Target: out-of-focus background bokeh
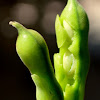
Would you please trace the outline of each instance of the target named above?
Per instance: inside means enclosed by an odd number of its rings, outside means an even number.
[[[54,26],[55,20],[56,15],[61,13],[67,2],[67,0],[0,0],[0,100],[36,100],[35,91],[35,86],[31,78],[30,74],[28,70],[21,61],[18,56],[16,52],[16,48],[17,30],[14,28],[8,25],[8,24],[10,20],[14,20],[19,22],[28,28],[31,28],[38,31],[38,32],[42,34],[47,43],[49,49],[50,55],[53,64],[53,54],[57,52],[58,52],[58,50],[56,42],[55,30]],[[90,60],[91,60],[89,73],[88,76],[86,85],[85,100],[100,100],[100,0],[81,0],[79,1],[86,11],[88,15],[90,21],[89,42]]]

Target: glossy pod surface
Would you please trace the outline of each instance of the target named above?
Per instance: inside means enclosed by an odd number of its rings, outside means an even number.
[[[88,44],[88,37],[89,25],[88,18],[86,13],[82,7],[77,1],[78,0],[68,0],[67,6],[64,9],[60,17],[57,14],[55,25],[56,30],[57,44],[59,49],[59,53],[56,53],[54,56],[54,60],[55,74],[58,81],[62,88],[64,96],[64,100],[83,100],[84,98],[84,93],[86,77],[88,72],[89,66],[89,61]]]
[[[42,36],[37,32],[33,30],[29,29],[27,29],[17,22],[10,22],[10,24],[17,28],[18,32],[18,36],[16,44],[16,49],[19,56],[22,61],[27,67],[31,73],[31,76],[32,78],[35,83],[36,87],[36,94],[37,100],[63,100],[63,94],[61,88],[56,79],[54,75],[53,67],[52,66],[49,55],[48,49],[46,44]]]

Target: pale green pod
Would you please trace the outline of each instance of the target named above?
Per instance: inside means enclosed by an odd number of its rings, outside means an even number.
[[[50,60],[49,53],[46,43],[42,36],[37,32],[33,30],[29,29],[27,29],[23,26],[17,22],[12,22],[11,20],[10,24],[16,28],[17,28],[18,32],[18,36],[16,44],[16,49],[19,56],[22,61],[27,67],[29,70],[31,74],[31,76],[34,82],[35,82],[36,88],[36,96],[37,100],[63,100],[63,95],[62,90],[55,77],[54,74],[53,68]]]
[[[54,63],[56,79],[57,79],[62,88],[64,96],[64,100],[83,100],[84,98],[84,93],[86,78],[88,72],[89,66],[89,61],[88,44],[88,37],[89,25],[88,18],[86,13],[82,7],[77,1],[78,0],[68,0],[68,2],[66,6],[61,14],[61,16],[57,15],[55,23],[56,34],[57,40],[57,44],[59,49],[59,53],[56,53],[54,56]]]

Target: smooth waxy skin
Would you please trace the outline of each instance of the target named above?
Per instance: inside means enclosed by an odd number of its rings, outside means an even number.
[[[88,72],[89,66],[89,61],[88,44],[88,37],[89,25],[88,18],[84,10],[77,1],[78,0],[68,0],[68,4],[67,5],[64,9],[60,17],[57,15],[55,24],[57,40],[57,44],[59,49],[59,53],[55,54],[54,57],[54,62],[56,79],[57,79],[62,88],[64,96],[64,100],[83,100],[84,98],[84,93],[86,77]]]
[[[33,30],[29,29],[27,29],[17,22],[10,22],[11,25],[17,28],[18,32],[18,36],[16,44],[16,49],[18,54],[20,58],[27,67],[31,73],[31,76],[34,82],[35,82],[36,88],[36,96],[37,100],[63,100],[63,94],[61,88],[56,79],[54,75],[53,69],[52,66],[49,55],[48,49],[46,44],[42,36],[37,32]]]

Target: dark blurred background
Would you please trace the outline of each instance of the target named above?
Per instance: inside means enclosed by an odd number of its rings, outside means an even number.
[[[36,100],[35,91],[35,86],[31,78],[30,74],[28,70],[21,61],[18,56],[16,52],[16,48],[17,30],[14,28],[8,25],[8,24],[10,20],[14,20],[19,22],[28,28],[31,28],[38,31],[38,32],[42,34],[47,43],[49,49],[50,55],[53,64],[53,54],[57,52],[58,52],[58,50],[56,42],[55,32],[54,23],[56,15],[56,14],[60,14],[67,2],[66,0],[0,0],[0,100]],[[88,76],[86,85],[85,100],[100,100],[100,0],[81,0],[79,1],[86,11],[89,17],[90,23],[89,42],[90,60],[91,60],[89,73]]]

